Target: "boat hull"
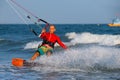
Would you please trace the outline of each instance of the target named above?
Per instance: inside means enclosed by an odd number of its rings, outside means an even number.
[[[110,23],[109,25],[108,23],[108,26],[113,27],[120,27],[120,24],[114,24]]]

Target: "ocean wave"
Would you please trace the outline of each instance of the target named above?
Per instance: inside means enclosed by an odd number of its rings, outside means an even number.
[[[3,41],[5,39],[0,39],[0,41]]]
[[[41,41],[31,41],[33,42],[28,42],[24,47],[24,49],[33,49],[38,48],[38,44],[39,45],[43,42]],[[69,42],[63,42],[68,46],[70,46]],[[56,47],[60,46],[56,43],[55,46]]]
[[[66,33],[65,36],[69,39],[71,40],[68,42],[63,42],[68,46],[73,46],[77,44],[85,44],[94,43],[98,43],[99,45],[103,45],[112,46],[119,45],[120,43],[120,35],[111,35],[103,34],[105,35],[96,34],[86,33],[88,32],[84,33],[79,34],[81,33],[70,32],[72,33]],[[31,41],[33,42],[28,42],[24,47],[24,49],[33,49],[39,47],[37,46],[43,42],[41,41]],[[55,44],[55,46],[60,46],[57,44]]]
[[[12,40],[4,39],[0,39],[0,43],[6,43],[15,42]]]
[[[39,47],[37,46],[43,42],[41,41],[34,41],[27,43],[24,47],[24,49],[33,49]]]
[[[110,46],[119,45],[120,43],[120,35],[110,35],[106,34],[102,35],[98,34],[94,34],[86,32],[80,34],[78,33],[73,32],[69,33],[66,33],[65,37],[66,36],[69,38],[67,39],[71,39],[70,44],[75,45],[76,44],[83,43],[87,44],[85,43],[97,43],[101,45],[106,45]]]
[[[84,70],[82,71],[103,70],[110,70],[108,71],[112,70],[113,71],[117,69],[120,69],[120,50],[117,48],[104,47],[96,46],[89,46],[91,47],[79,48],[70,49],[66,51],[62,51],[58,52],[53,55],[49,57],[45,56],[42,56],[37,60],[36,61],[42,64],[43,64],[47,65],[43,67],[38,66],[40,67],[33,67],[33,69],[39,71],[43,70],[47,71],[45,70],[54,71],[72,71],[70,70],[74,71],[78,70],[80,71]]]

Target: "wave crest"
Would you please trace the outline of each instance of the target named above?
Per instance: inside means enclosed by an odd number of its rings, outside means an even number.
[[[106,34],[102,35],[96,34],[86,33],[88,32],[84,33],[81,33],[81,34],[73,32],[69,33],[68,33],[65,35],[69,38],[67,39],[71,39],[70,43],[74,45],[80,43],[97,43],[101,45],[109,45],[107,46],[119,45],[120,43],[120,35],[108,35]]]
[[[30,42],[25,45],[24,49],[33,49],[39,47],[37,46],[43,42],[39,41],[32,41],[34,42]]]

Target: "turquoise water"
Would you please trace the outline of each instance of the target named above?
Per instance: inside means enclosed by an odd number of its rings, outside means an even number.
[[[22,24],[18,24],[10,25],[1,24],[0,27],[0,76],[0,80],[119,80],[120,78],[119,73],[120,75],[120,28],[109,27],[105,24],[100,25],[94,24],[85,24],[87,25],[81,24],[57,24],[55,25],[57,30],[56,34],[60,36],[61,40],[69,47],[69,50],[64,51],[62,48],[57,45],[56,46],[53,55],[49,57],[43,56],[39,57],[36,61],[37,62],[46,65],[44,66],[40,66],[32,67],[28,68],[28,67],[17,68],[11,65],[11,59],[17,57],[22,58],[28,60],[29,60],[36,50],[38,45],[43,41],[37,37],[29,30],[28,26]],[[40,33],[41,29],[41,28],[34,26],[36,25],[30,25],[37,31],[35,32]]]

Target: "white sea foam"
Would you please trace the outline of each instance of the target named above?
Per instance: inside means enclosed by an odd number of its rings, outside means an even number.
[[[25,49],[33,49],[39,47],[37,46],[43,42],[41,41],[33,41],[28,43],[27,43],[24,48]]]
[[[120,68],[120,49],[118,48],[103,47],[97,46],[92,46],[90,47],[79,48],[71,49],[66,51],[62,51],[55,54],[49,57],[43,56],[42,56],[37,60],[36,61],[42,64],[43,64],[47,65],[43,67],[38,66],[40,67],[34,67],[33,69],[38,71],[39,70],[44,70],[57,71],[61,71],[59,70],[64,71],[62,70],[66,71],[70,70],[68,71],[75,70],[73,71],[79,70],[77,71],[85,69],[86,70],[88,70],[90,68],[94,68],[97,64],[97,67],[105,68],[110,69],[115,69]]]
[[[0,39],[0,41],[1,41],[5,39]]]
[[[24,49],[33,49],[38,48],[38,44],[39,45],[43,42],[41,41],[31,41],[33,42],[28,42],[24,47]],[[67,42],[63,42],[68,46],[71,45]],[[55,47],[59,46],[56,42]]]
[[[70,44],[74,44],[73,45],[80,43],[97,43],[101,45],[106,45],[111,46],[120,44],[120,35],[108,35],[106,34],[102,35],[96,34],[86,33],[88,32],[84,33],[81,33],[81,34],[73,32],[69,33],[66,34],[66,35],[70,40],[71,38]]]
[[[67,46],[76,45],[76,44],[85,43],[85,44],[90,43],[98,43],[100,45],[105,45],[110,46],[119,45],[120,43],[120,35],[108,35],[106,34],[102,35],[96,34],[86,33],[88,32],[84,33],[79,34],[81,33],[70,32],[72,33],[66,33],[66,35],[65,36],[69,38],[67,39],[71,39],[70,42],[64,42]],[[24,49],[30,49],[37,48],[40,43],[41,45],[42,41],[31,41],[33,42],[29,42],[25,45]],[[55,46],[59,46],[57,43]]]

